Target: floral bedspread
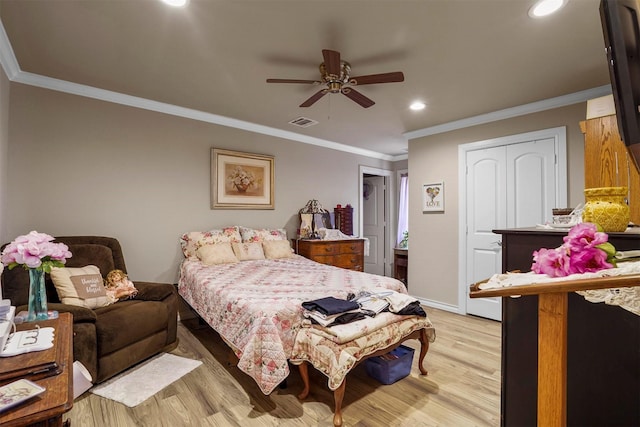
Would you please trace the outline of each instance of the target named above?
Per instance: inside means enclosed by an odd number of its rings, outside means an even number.
[[[296,336],[302,325],[303,320],[301,302],[328,296],[346,298],[349,292],[382,287],[406,294],[406,289],[401,282],[392,278],[338,268],[318,263],[296,255],[292,258],[269,260],[243,261],[238,263],[207,266],[198,260],[186,259],[180,266],[179,293],[185,300],[232,348],[239,359],[238,367],[256,381],[263,393],[268,394],[289,375],[288,361],[291,357]]]

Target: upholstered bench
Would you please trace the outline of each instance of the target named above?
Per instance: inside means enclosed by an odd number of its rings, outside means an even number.
[[[418,365],[422,375],[427,375],[427,369],[422,365],[430,344],[435,340],[435,330],[428,317],[410,316],[402,316],[386,312],[382,312],[375,317],[329,328],[308,324],[297,332],[290,362],[299,366],[304,388],[298,397],[302,400],[308,396],[310,388],[308,372],[308,363],[327,376],[329,389],[334,390],[334,426],[342,426],[341,406],[346,384],[346,375],[361,362],[368,358],[388,353],[408,339],[418,339],[421,343]]]

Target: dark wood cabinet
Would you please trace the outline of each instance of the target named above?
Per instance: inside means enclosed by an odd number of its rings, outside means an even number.
[[[394,278],[395,278],[403,282],[408,289],[408,249],[394,248]]]
[[[310,240],[300,239],[293,242],[296,253],[317,262],[343,268],[359,271],[364,271],[364,239],[334,240]]]
[[[567,407],[567,426],[640,426],[640,317],[620,307],[586,301],[583,297],[572,292],[569,296],[568,320]],[[503,297],[502,349],[501,425],[506,427],[515,426],[537,426],[537,372],[538,296],[523,296],[518,298]],[[530,271],[533,251],[543,247],[553,248],[561,245],[566,232],[554,230],[523,229],[493,230],[502,235],[503,271]],[[640,249],[640,230],[635,233],[609,233],[609,241],[619,250]]]

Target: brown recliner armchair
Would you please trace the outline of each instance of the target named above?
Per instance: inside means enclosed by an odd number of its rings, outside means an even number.
[[[162,351],[169,351],[177,346],[177,317],[178,299],[175,287],[169,283],[133,282],[139,293],[135,298],[92,310],[84,307],[62,304],[48,273],[45,279],[48,304],[48,309],[71,313],[73,317],[73,348],[74,360],[80,361],[91,373],[94,383],[99,383]],[[73,236],[69,237],[56,237],[54,241],[65,243],[73,256],[67,260],[66,267],[83,267],[89,265],[97,265],[103,277],[116,268],[127,272],[120,243],[115,238],[95,236]],[[2,298],[9,298],[16,309],[16,313],[28,309],[29,276],[27,270],[17,267],[10,271],[5,268],[2,277]]]

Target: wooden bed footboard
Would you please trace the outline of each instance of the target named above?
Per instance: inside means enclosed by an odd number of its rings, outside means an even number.
[[[425,328],[421,328],[411,333],[392,345],[366,356],[359,360],[354,367],[370,357],[380,356],[389,352],[400,346],[404,342],[410,339],[417,339],[421,342],[418,364],[419,369],[422,375],[427,375],[428,372],[423,363],[429,348],[429,342]],[[343,422],[341,408],[342,410],[342,403],[346,387],[346,377],[335,391],[334,389],[334,411],[333,424],[337,427],[342,426]],[[309,394],[310,390],[310,386],[308,368],[308,362],[305,361],[298,365],[304,386],[303,390],[298,396],[299,400],[304,400]]]

